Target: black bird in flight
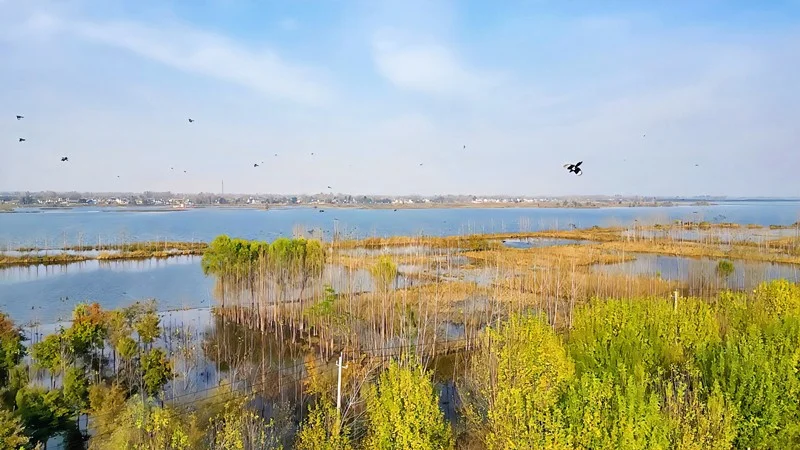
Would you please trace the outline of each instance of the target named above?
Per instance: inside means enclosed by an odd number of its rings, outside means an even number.
[[[276,153],[273,155],[276,157],[279,155]]]
[[[576,164],[566,164],[562,167],[566,167],[569,172],[574,173],[579,176],[582,175],[582,171],[579,166],[582,164],[582,160]]]
[[[22,115],[16,115],[16,119],[19,120],[20,120],[25,117]]]
[[[254,162],[253,167],[259,167],[259,164],[255,163]]]
[[[27,140],[24,138],[19,138],[19,142],[24,142]]]
[[[332,189],[332,187],[331,186],[327,186],[328,189]]]
[[[170,170],[174,170],[174,167],[170,167]]]
[[[466,149],[466,145],[463,145],[463,149]]]
[[[314,152],[311,152],[311,155],[314,156]]]
[[[68,161],[68,157],[64,156],[62,157],[61,158],[61,162],[63,162]]]
[[[185,170],[182,172],[187,173],[187,171]]]
[[[188,118],[188,122],[191,123],[195,122],[194,121],[194,119],[190,118]]]
[[[420,163],[419,166],[423,166],[423,163]]]

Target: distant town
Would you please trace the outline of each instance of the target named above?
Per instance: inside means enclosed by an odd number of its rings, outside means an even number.
[[[716,200],[725,200],[724,197],[665,198],[633,196],[572,196],[568,197],[548,196],[479,196],[475,195],[397,196],[334,194],[324,193],[310,195],[242,194],[216,194],[212,193],[180,194],[168,192],[117,193],[62,192],[0,192],[0,206],[6,210],[22,207],[51,207],[56,208],[90,206],[130,206],[183,208],[217,206],[243,206],[268,208],[272,206],[314,206],[325,205],[346,207],[405,208],[445,206],[508,207],[554,207],[669,206],[686,203],[703,205]]]

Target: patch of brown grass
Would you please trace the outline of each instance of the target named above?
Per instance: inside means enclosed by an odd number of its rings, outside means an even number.
[[[189,248],[187,249],[155,250],[137,250],[117,252],[101,252],[96,259],[108,261],[115,260],[132,260],[149,259],[153,258],[160,259],[178,256],[203,255],[204,250],[197,248],[195,249]]]
[[[5,255],[0,255],[0,266],[10,267],[15,266],[44,265],[53,265],[66,264],[84,261],[91,259],[88,256],[63,253],[51,255],[21,255],[17,256]]]
[[[732,245],[727,248],[714,244],[685,241],[681,242],[659,241],[633,241],[629,242],[607,242],[599,245],[602,249],[620,252],[649,253],[696,258],[722,258],[740,260],[770,262],[796,264],[800,264],[800,255],[789,255],[778,248],[763,249],[752,246],[738,245]]]

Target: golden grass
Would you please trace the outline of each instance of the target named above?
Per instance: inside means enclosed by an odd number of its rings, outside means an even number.
[[[158,241],[146,241],[141,242],[118,244],[84,245],[79,245],[67,246],[62,250],[77,251],[114,251],[131,252],[135,251],[150,252],[157,252],[169,250],[188,250],[203,251],[208,248],[208,244],[204,242]],[[22,252],[30,252],[44,250],[43,248],[35,247],[22,247],[15,250]]]
[[[719,245],[695,242],[673,242],[656,240],[655,241],[607,242],[598,245],[600,249],[622,252],[646,253],[697,258],[733,259],[738,260],[781,263],[800,264],[800,255],[787,254],[779,248],[757,248],[751,245],[733,245],[723,248]]]
[[[153,258],[160,259],[178,256],[202,255],[204,251],[203,249],[188,249],[158,250],[138,250],[118,252],[113,253],[109,252],[101,252],[95,259],[108,261],[115,260],[130,260],[151,259]]]
[[[5,255],[0,255],[0,267],[26,266],[37,265],[55,265],[66,264],[85,261],[91,259],[88,256],[63,253],[51,255],[21,255],[17,256]]]
[[[568,245],[526,249],[507,249],[476,252],[467,252],[463,255],[473,260],[476,264],[484,266],[495,265],[505,268],[516,269],[528,269],[533,270],[544,267],[585,267],[597,264],[607,264],[620,263],[632,260],[632,256],[613,253],[602,248],[598,245]]]

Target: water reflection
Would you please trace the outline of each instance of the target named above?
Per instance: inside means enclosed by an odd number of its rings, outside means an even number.
[[[521,239],[508,239],[502,240],[502,244],[506,247],[520,249],[549,247],[553,246],[574,245],[584,245],[590,243],[590,241],[553,238],[523,238]]]
[[[723,228],[705,230],[677,228],[669,228],[660,230],[646,229],[627,229],[622,232],[623,237],[641,239],[663,239],[679,241],[705,241],[726,243],[745,242],[761,243],[771,240],[787,237],[800,237],[800,230],[796,229],[742,228],[735,228],[731,229]]]
[[[597,265],[594,270],[606,273],[634,275],[658,276],[664,279],[683,282],[695,287],[707,286],[739,290],[746,289],[752,289],[762,282],[784,278],[793,282],[800,282],[800,266],[796,265],[765,262],[733,261],[734,267],[733,273],[726,277],[717,274],[717,269],[718,260],[706,258],[699,259],[680,257],[649,254],[635,254],[635,260],[617,264]]]

